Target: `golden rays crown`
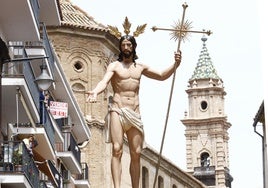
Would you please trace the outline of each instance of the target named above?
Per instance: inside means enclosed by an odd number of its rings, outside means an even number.
[[[116,26],[112,26],[108,25],[109,32],[113,35],[117,37],[119,39],[120,39],[122,35],[121,33]],[[136,29],[133,33],[133,36],[136,37],[137,37],[144,32],[145,29],[147,24],[142,24],[144,25],[138,25]],[[127,17],[126,17],[123,24],[122,24],[124,29],[124,33],[127,35],[129,35],[131,26],[131,24],[128,19]]]

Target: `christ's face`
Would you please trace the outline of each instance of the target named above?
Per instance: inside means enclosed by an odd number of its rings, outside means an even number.
[[[126,58],[130,58],[132,56],[133,52],[133,46],[131,42],[129,41],[130,40],[124,39],[121,44],[121,50],[123,54],[124,57]]]

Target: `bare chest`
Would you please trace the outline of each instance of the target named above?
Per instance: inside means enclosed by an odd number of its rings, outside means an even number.
[[[114,75],[117,80],[119,79],[120,80],[129,80],[127,79],[134,80],[140,80],[142,73],[142,67],[141,67],[137,65],[135,66],[136,65],[132,65],[128,67],[126,67],[122,66],[115,71],[115,75]]]

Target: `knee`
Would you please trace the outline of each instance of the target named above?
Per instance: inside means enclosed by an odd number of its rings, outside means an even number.
[[[140,157],[142,149],[141,147],[138,147],[130,151],[132,159],[135,159],[133,160],[137,159],[137,161]]]
[[[120,158],[122,155],[123,150],[122,149],[122,145],[121,145],[118,143],[114,143],[113,146],[113,156]]]

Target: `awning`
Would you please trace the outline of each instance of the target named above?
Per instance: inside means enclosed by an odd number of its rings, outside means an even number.
[[[54,185],[55,186],[58,188],[63,187],[61,186],[62,182],[62,177],[60,173],[58,172],[57,168],[56,168],[51,160],[47,160],[45,159],[36,152],[34,152],[34,158],[37,165],[38,165],[38,169],[43,172]]]

